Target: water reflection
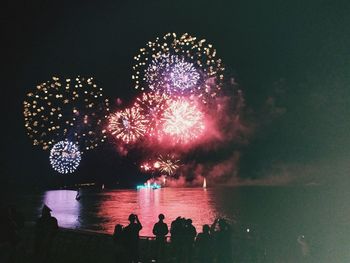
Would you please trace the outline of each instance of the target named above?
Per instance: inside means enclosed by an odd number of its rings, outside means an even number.
[[[59,225],[64,227],[94,230],[100,230],[111,233],[116,223],[126,225],[129,213],[134,213],[138,214],[143,225],[142,235],[151,235],[153,225],[156,221],[159,213],[165,214],[168,225],[178,216],[191,218],[199,233],[203,224],[212,223],[216,216],[225,217],[231,221],[235,231],[235,236],[247,236],[247,234],[258,237],[268,249],[269,254],[283,254],[287,255],[289,248],[296,249],[298,245],[297,241],[298,235],[305,235],[313,249],[318,249],[321,258],[323,251],[333,251],[332,255],[342,255],[339,253],[348,253],[349,241],[349,225],[350,211],[345,200],[349,200],[349,191],[345,189],[333,191],[327,188],[305,187],[243,187],[237,188],[223,187],[205,189],[199,188],[166,188],[155,190],[147,189],[137,190],[116,190],[108,191],[104,190],[99,192],[88,190],[82,191],[82,197],[79,202],[75,200],[76,192],[66,190],[45,192],[44,195],[15,195],[11,198],[16,201],[19,207],[23,207],[27,219],[33,221],[37,219],[37,212],[45,202],[53,211],[53,215],[57,217]],[[350,262],[343,259],[339,262]]]
[[[76,191],[66,190],[62,190],[46,191],[43,198],[43,202],[53,210],[52,214],[57,218],[60,226],[70,228],[76,228],[96,230],[112,233],[116,224],[128,225],[128,217],[130,213],[134,213],[138,215],[143,226],[140,235],[152,235],[153,226],[161,212],[166,216],[165,221],[169,226],[174,219],[179,216],[192,219],[194,225],[199,233],[204,224],[211,224],[217,216],[228,218],[230,222],[234,212],[238,208],[231,208],[227,209],[226,205],[227,201],[220,199],[220,195],[213,189],[191,188],[163,188],[161,189],[117,190],[96,192],[82,191],[80,201],[75,200]]]
[[[75,199],[76,195],[76,191],[66,190],[55,190],[53,191],[46,191],[43,198],[43,203],[52,209],[52,215],[56,217],[58,221],[60,226],[70,228],[75,228],[80,226],[79,220],[80,210],[80,203]]]
[[[134,213],[138,215],[143,226],[140,235],[152,235],[152,231],[153,225],[157,220],[159,213],[163,213],[166,217],[165,222],[170,226],[171,221],[180,216],[192,219],[197,230],[200,231],[203,224],[211,223],[214,220],[216,213],[212,206],[211,196],[209,192],[202,189],[178,189],[165,188],[156,190],[148,189],[142,189],[137,191],[129,190],[123,190],[113,191],[108,193],[108,198],[102,198],[99,209],[98,216],[105,219],[102,224],[103,231],[112,232],[115,224],[119,223],[125,225],[128,223],[127,218],[130,213]]]

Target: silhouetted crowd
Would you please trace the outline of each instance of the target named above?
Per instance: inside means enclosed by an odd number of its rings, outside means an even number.
[[[108,251],[115,253],[117,263],[153,262],[210,263],[231,263],[238,259],[245,259],[237,262],[269,262],[264,260],[266,253],[259,250],[259,246],[254,245],[257,239],[250,234],[250,228],[246,229],[248,235],[233,246],[231,225],[224,218],[218,218],[210,225],[203,225],[202,232],[198,233],[192,223],[192,219],[177,217],[169,226],[164,222],[165,216],[159,213],[158,220],[154,225],[153,230],[154,238],[147,237],[148,241],[141,240],[139,235],[142,225],[137,215],[131,213],[128,218],[129,222],[128,226],[116,225],[112,236],[114,247],[114,252],[108,247]],[[28,250],[28,247],[24,248],[21,232],[24,228],[24,217],[18,212],[14,206],[9,206],[5,209],[0,209],[0,262],[28,262],[28,258],[22,259],[20,251]],[[36,222],[34,230],[34,238],[30,250],[24,257],[30,257],[30,262],[47,263],[52,257],[52,249],[56,245],[55,240],[59,230],[56,218],[51,215],[51,209],[44,205],[40,216]],[[289,257],[299,259],[293,262],[310,262],[310,248],[307,239],[301,234],[296,241],[301,252]],[[239,255],[242,251],[244,255]]]
[[[170,229],[164,221],[165,216],[161,213],[153,228],[154,239],[149,240],[152,245],[152,256],[153,262],[174,262],[189,263],[196,259],[200,262],[206,263],[213,262],[231,262],[231,254],[232,250],[231,241],[231,232],[229,224],[223,219],[217,219],[211,226],[207,225],[203,225],[203,231],[197,235],[196,228],[192,225],[192,220],[181,217],[176,218],[171,224]],[[0,221],[0,262],[18,262],[18,253],[21,242],[21,231],[24,227],[24,217],[17,211],[15,207],[10,206],[1,212]],[[113,238],[117,262],[125,263],[140,262],[144,260],[139,257],[140,250],[140,241],[139,232],[143,227],[136,214],[130,214],[128,218],[129,224],[124,227],[118,223],[114,228]],[[37,219],[34,230],[33,254],[32,255],[34,262],[48,262],[50,256],[50,252],[59,229],[57,219],[51,215],[51,209],[45,205],[42,208],[41,216]]]
[[[231,228],[225,219],[216,219],[212,225],[204,225],[201,233],[197,234],[196,228],[192,225],[192,220],[181,217],[177,217],[171,224],[170,229],[170,242],[167,242],[167,236],[169,233],[168,225],[164,222],[165,216],[162,214],[158,215],[159,221],[154,224],[153,233],[155,236],[153,262],[173,262],[190,263],[195,261],[204,263],[215,262],[225,263],[232,262]],[[115,249],[117,262],[139,262],[139,232],[143,227],[138,219],[137,215],[131,214],[129,217],[129,225],[124,227],[119,224],[116,225],[113,235],[113,240],[115,244]]]

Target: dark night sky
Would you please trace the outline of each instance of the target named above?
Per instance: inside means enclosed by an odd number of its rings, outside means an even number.
[[[33,185],[73,180],[66,177],[55,178],[48,162],[47,153],[31,146],[23,127],[22,104],[25,94],[39,83],[47,80],[56,74],[66,76],[93,75],[108,97],[128,99],[135,95],[131,80],[132,58],[147,41],[168,32],[185,32],[207,39],[213,43],[230,73],[234,74],[245,95],[247,106],[260,120],[266,100],[270,97],[275,98],[276,107],[286,109],[284,114],[258,127],[250,143],[242,152],[240,176],[244,178],[259,178],[276,164],[282,164],[286,167],[322,167],[327,166],[328,170],[338,174],[347,171],[350,145],[349,133],[350,129],[350,4],[346,1],[271,1],[182,1],[114,1],[57,1],[39,0],[35,1],[11,1],[1,9],[2,35],[2,100],[1,104],[2,122],[1,180]],[[119,159],[112,147],[107,145],[94,153],[88,153],[74,180],[87,181],[92,178],[98,178],[102,181],[120,179],[127,173],[133,174],[133,164]],[[328,177],[320,172],[319,177]]]

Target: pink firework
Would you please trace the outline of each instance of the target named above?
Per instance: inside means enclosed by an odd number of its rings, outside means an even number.
[[[144,163],[140,165],[140,169],[145,172],[148,172],[153,170],[153,168],[152,164],[151,164],[147,162]]]
[[[179,167],[179,161],[181,161],[177,159],[172,155],[168,155],[164,156],[160,155],[154,165],[155,166],[157,166],[157,169],[161,172],[166,174],[169,176],[175,175],[174,174]]]
[[[153,92],[143,93],[140,97],[136,98],[135,107],[139,108],[140,113],[147,119],[148,123],[147,128],[145,133],[150,137],[154,137],[158,136],[159,127],[162,122],[162,116],[166,103],[169,98],[166,94],[156,91],[158,92]]]
[[[180,167],[180,163],[179,165],[180,160],[175,157],[174,155],[168,154],[166,155],[159,155],[156,159],[150,160],[143,162],[140,166],[141,171],[146,172],[152,172],[158,171],[159,174],[171,176],[175,174],[176,170]]]
[[[128,144],[136,141],[145,134],[148,122],[148,121],[141,113],[139,107],[132,107],[126,109],[122,111],[119,111],[110,115],[108,129],[111,134],[117,139],[119,139]]]
[[[205,128],[204,122],[204,118],[203,114],[194,103],[183,99],[178,99],[176,100],[170,100],[163,114],[164,122],[162,127],[162,131],[164,135],[168,136],[175,142],[184,144],[193,141],[198,138],[202,135]]]

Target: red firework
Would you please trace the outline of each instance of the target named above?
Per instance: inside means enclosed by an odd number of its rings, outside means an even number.
[[[136,99],[134,106],[138,108],[140,113],[147,119],[148,123],[145,134],[151,137],[156,137],[159,135],[158,132],[162,122],[162,117],[166,103],[169,98],[166,94],[158,92],[151,92],[147,93],[144,93]]]
[[[122,111],[119,111],[110,115],[108,129],[111,134],[117,139],[119,139],[126,143],[130,143],[134,142],[138,139],[144,135],[147,127],[148,121],[140,112],[139,108],[135,107],[131,107],[133,108],[128,108]]]
[[[140,169],[145,172],[147,172],[152,171],[154,167],[152,166],[153,165],[147,162],[144,163],[140,165]]]
[[[174,142],[179,143],[185,144],[193,141],[198,138],[202,135],[205,128],[204,121],[204,115],[194,103],[183,99],[169,100],[167,106],[164,111],[163,116],[164,122],[162,126],[162,131],[165,136],[169,136]]]
[[[144,162],[140,165],[140,169],[144,172],[153,172],[158,171],[158,172],[163,174],[164,175],[172,176],[180,166],[179,164],[180,160],[178,159],[173,155],[168,154],[164,156],[163,155],[159,155],[156,160],[151,160]]]

